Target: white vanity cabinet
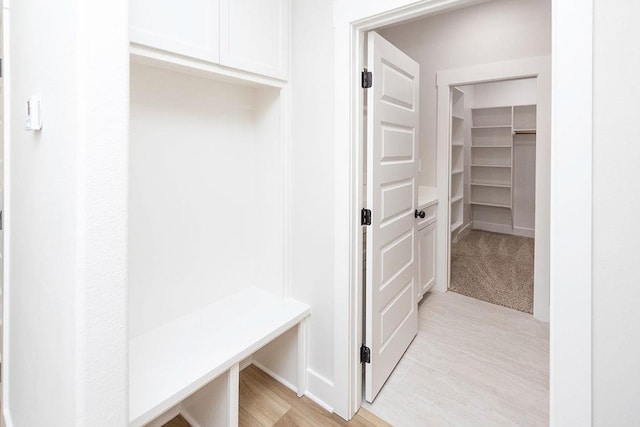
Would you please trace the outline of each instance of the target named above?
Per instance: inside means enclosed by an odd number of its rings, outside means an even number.
[[[165,56],[164,61],[183,64],[186,58],[257,74],[285,81],[288,76],[288,67],[290,0],[186,0],[178,3],[165,0],[130,0],[130,41],[136,48],[136,54],[140,54],[138,48],[150,48],[175,55],[174,60]]]
[[[436,189],[431,187],[419,187],[418,208],[418,212],[424,213],[423,217],[418,217],[416,225],[417,233],[416,250],[416,254],[418,262],[418,284],[417,291],[418,301],[428,291],[432,288],[435,283],[436,277],[436,217],[438,202]]]
[[[417,255],[419,262],[419,287],[418,294],[419,298],[423,296],[432,287],[435,282],[436,250],[436,224],[435,221],[418,230],[417,237],[417,247],[418,245]]]

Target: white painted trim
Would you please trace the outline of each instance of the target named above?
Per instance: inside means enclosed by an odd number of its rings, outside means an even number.
[[[304,395],[308,398],[328,412],[333,413],[335,412],[333,408],[321,399],[314,395],[314,394],[308,392]]]
[[[332,405],[328,403],[333,401],[335,393],[335,388],[334,383],[311,369],[307,369],[307,391],[304,395],[325,409],[330,412],[334,412]],[[314,390],[313,394],[310,390]]]
[[[235,84],[259,87],[267,87],[282,88],[286,83],[286,81],[268,77],[253,73],[239,70],[208,62],[175,54],[145,46],[135,44],[132,42],[129,49],[132,62],[148,65],[167,70],[176,71],[183,73],[216,80],[230,82]]]
[[[414,3],[392,9],[364,18],[358,20],[353,23],[354,28],[360,29],[363,31],[370,31],[381,27],[409,21],[442,12],[486,2],[491,0],[424,0]]]
[[[511,234],[518,236],[531,238],[535,238],[535,229],[533,229],[522,227],[513,227],[512,233]]]
[[[283,239],[282,244],[282,262],[283,298],[290,298],[294,295],[292,293],[291,252],[292,228],[291,193],[292,195],[291,169],[292,155],[291,136],[292,130],[290,117],[291,111],[291,93],[289,85],[286,85],[280,89],[280,158],[282,167],[281,174],[281,186],[282,190],[280,204],[282,214],[281,223],[281,227]]]
[[[2,423],[3,421],[2,427],[14,427],[14,423],[12,421],[8,410],[5,412],[3,409],[2,419]]]
[[[185,410],[182,410],[180,413],[185,420],[193,427],[201,427],[199,423]]]
[[[227,386],[228,394],[227,392],[228,400],[227,419],[229,427],[237,427],[239,422],[239,364],[237,363],[232,366],[227,375]]]
[[[455,242],[454,243],[459,241],[463,239],[466,235],[470,233],[472,229],[473,222],[466,223],[468,224],[462,226],[457,233],[453,240]]]
[[[268,375],[286,387],[295,392],[298,393],[298,388],[296,386],[279,375],[272,370],[268,368],[264,365],[256,360],[255,359],[252,363],[254,366],[261,370]]]
[[[283,191],[283,219],[284,225],[283,257],[284,263],[283,267],[284,295],[285,298],[293,297],[293,290],[292,279],[293,275],[292,256],[291,252],[293,237],[293,208],[292,204],[293,186],[292,178],[293,164],[293,150],[292,137],[293,133],[292,114],[292,90],[291,86],[288,82],[282,89],[280,93],[281,107],[281,130],[283,157],[283,181],[282,185]],[[287,54],[288,62],[286,65],[290,81],[292,73],[293,43],[291,42],[293,34],[293,27],[292,23],[293,15],[291,4],[288,15],[289,22],[287,26],[289,32],[287,36],[289,41],[287,48],[288,50]]]
[[[551,208],[550,274],[551,286],[550,358],[550,426],[588,426],[592,424],[592,210],[593,53],[593,0],[552,0],[552,111]]]
[[[297,380],[296,378],[297,385],[296,390],[298,397],[304,396],[307,388],[308,349],[309,348],[308,339],[309,321],[306,317],[298,324],[297,333]]]
[[[473,221],[473,229],[512,235],[517,236],[533,238],[535,237],[535,230],[533,229],[518,227],[513,227],[504,224],[500,224],[478,221]]]
[[[243,360],[239,363],[239,367],[240,371],[244,370],[245,369],[249,366],[253,364],[253,355],[252,355],[247,358]]]
[[[1,401],[3,426],[14,427],[11,414],[10,395],[9,391],[10,375],[8,374],[11,363],[9,351],[11,338],[10,330],[10,314],[11,308],[8,302],[11,294],[10,273],[10,264],[11,254],[9,245],[11,232],[11,170],[11,140],[10,136],[11,112],[10,104],[11,94],[11,72],[10,65],[13,58],[10,47],[10,33],[11,17],[10,0],[3,0],[2,22],[3,42],[3,55],[2,72],[4,97],[3,102],[3,130],[4,145],[3,161],[4,167],[3,176],[4,189],[3,194],[4,198],[3,217],[3,255],[2,259],[3,279],[2,305],[3,309],[3,317],[2,321],[3,335],[2,351],[3,359],[1,364],[2,392],[2,403]]]
[[[169,409],[161,415],[149,423],[146,427],[161,427],[169,421],[184,412],[181,404],[177,404]]]

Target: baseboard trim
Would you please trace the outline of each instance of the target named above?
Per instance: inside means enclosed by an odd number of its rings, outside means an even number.
[[[183,411],[180,412],[180,415],[193,427],[201,427],[199,423],[187,412],[183,410]],[[228,419],[227,417],[227,422],[229,422]]]
[[[330,412],[334,412],[333,406],[328,403],[333,401],[332,399],[335,393],[335,388],[334,383],[318,373],[309,368],[307,370],[307,390],[305,395],[324,409]]]
[[[473,221],[472,226],[473,229],[491,232],[513,235],[517,236],[535,238],[535,230],[526,228],[518,227],[512,227],[508,225],[492,223],[477,221]]]
[[[180,403],[175,405],[153,420],[146,426],[149,427],[161,427],[172,419],[181,414],[182,414],[182,407]]]
[[[325,410],[331,413],[335,413],[332,407],[318,397],[313,394],[313,393],[308,392],[304,395],[308,398],[321,407]]]
[[[520,227],[514,227],[514,232],[513,234],[524,237],[535,238],[535,229],[532,229]]]
[[[254,363],[253,358],[253,356],[251,356],[243,360],[239,363],[239,370],[241,371],[243,370]]]
[[[3,421],[2,427],[14,427],[14,424],[10,413],[9,408],[3,408],[2,413],[2,423]]]
[[[454,243],[456,243],[465,237],[471,231],[473,222],[469,222],[461,227],[455,236],[454,240],[453,238]]]
[[[507,234],[512,234],[512,227],[508,225],[492,223],[476,221],[473,221],[472,224],[473,229],[477,230]]]
[[[255,360],[253,360],[252,364],[276,380],[291,390],[298,393],[297,387],[292,384],[288,381],[265,366],[259,362]],[[300,394],[305,394],[303,389],[304,392]]]

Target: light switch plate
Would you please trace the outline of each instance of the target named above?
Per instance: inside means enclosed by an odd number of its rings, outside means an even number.
[[[36,96],[31,96],[27,101],[27,108],[25,125],[25,129],[32,131],[40,131],[42,128],[42,102],[40,97]]]

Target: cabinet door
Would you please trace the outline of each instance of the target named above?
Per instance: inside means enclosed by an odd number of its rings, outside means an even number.
[[[432,287],[435,282],[436,250],[436,236],[435,232],[436,228],[436,221],[418,231],[418,249],[419,271],[419,282],[420,284],[418,297],[423,295]]]
[[[289,0],[221,0],[220,15],[220,48],[221,64],[227,66],[281,79],[286,79],[288,66],[289,14],[290,5]]]
[[[207,61],[218,63],[220,58],[219,51],[219,0],[186,0],[179,2],[164,0],[130,0],[130,41],[137,44]]]

